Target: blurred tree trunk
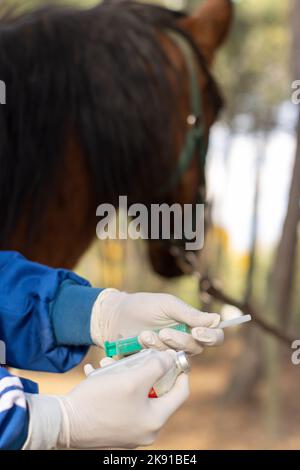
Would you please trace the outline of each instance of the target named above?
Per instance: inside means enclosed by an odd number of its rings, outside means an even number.
[[[291,313],[293,286],[295,275],[297,247],[297,235],[300,216],[300,117],[299,114],[297,128],[297,147],[289,197],[287,212],[270,279],[270,285],[268,291],[268,305],[266,311],[272,321],[281,324],[282,328],[287,329],[289,324]],[[266,338],[265,347],[265,356],[267,387],[267,392],[265,400],[265,411],[266,422],[270,437],[279,437],[281,426],[280,420],[281,414],[281,389],[280,385],[281,369],[281,348],[277,341],[273,338]],[[294,79],[300,78],[300,31],[298,27],[300,19],[300,0],[292,0],[291,23],[291,28],[293,39],[292,57],[293,65],[293,73]]]
[[[255,185],[253,205],[253,210],[251,232],[250,249],[248,269],[247,272],[245,286],[244,302],[247,303],[251,302],[253,292],[254,278],[256,263],[256,255],[258,228],[258,216],[260,197],[260,182],[261,168],[265,158],[266,149],[267,145],[267,138],[268,134],[267,131],[257,132],[257,153],[255,166],[256,170],[255,171]]]
[[[292,5],[293,3],[292,9],[291,22],[293,38],[293,49],[292,53],[293,67],[293,74],[295,80],[300,80],[300,31],[299,27],[300,15],[300,4],[299,0],[292,0]]]
[[[274,302],[279,321],[286,329],[291,313],[291,303],[296,261],[297,241],[297,231],[300,218],[300,114],[297,129],[297,149],[291,186],[287,213],[278,249],[273,271],[272,289],[275,294]],[[294,79],[300,79],[300,0],[293,0],[293,4],[291,20],[293,39],[293,47],[292,54]]]
[[[296,262],[298,224],[300,219],[300,131],[300,117],[297,128],[297,139],[298,139],[296,156],[291,186],[290,192],[288,209],[283,229],[281,240],[279,244],[273,274],[273,287],[275,294],[275,306],[278,313],[279,320],[283,327],[287,328],[291,313],[291,304]]]

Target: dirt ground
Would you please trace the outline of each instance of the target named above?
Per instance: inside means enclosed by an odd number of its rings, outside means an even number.
[[[233,339],[212,354],[209,352],[192,360],[191,385],[191,395],[188,401],[169,421],[160,434],[153,448],[159,449],[300,449],[300,366],[295,366],[288,364],[283,368],[282,379],[282,405],[280,433],[276,440],[267,431],[265,411],[267,399],[264,386],[260,387],[257,398],[251,402],[240,405],[230,406],[222,404],[221,396],[228,382],[231,366],[237,347]],[[44,393],[63,393],[69,390],[82,376],[82,366],[72,371],[62,375],[55,374],[22,373],[22,375],[38,381],[40,385],[40,391]],[[84,362],[94,361],[98,354],[94,349],[89,355]]]

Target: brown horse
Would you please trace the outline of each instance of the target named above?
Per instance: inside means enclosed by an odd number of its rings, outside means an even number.
[[[4,81],[7,89],[6,105],[0,105],[0,248],[18,250],[30,259],[53,266],[72,268],[94,239],[96,224],[96,207],[104,201],[116,205],[119,195],[127,195],[130,203],[172,202],[195,203],[200,186],[204,194],[205,185],[204,160],[199,163],[197,145],[179,173],[180,159],[186,145],[186,138],[191,126],[200,126],[203,133],[200,140],[201,152],[205,153],[210,129],[222,105],[221,97],[209,70],[216,51],[226,37],[232,19],[232,6],[230,0],[206,0],[192,16],[179,15],[162,8],[129,1],[109,0],[90,10],[52,6],[22,15],[4,15],[0,21],[0,79]],[[149,256],[155,271],[166,276],[181,274],[166,243],[149,241]],[[186,53],[192,55],[201,99],[201,114],[193,119],[190,65]]]

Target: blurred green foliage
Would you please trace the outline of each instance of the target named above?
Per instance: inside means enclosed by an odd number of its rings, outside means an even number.
[[[235,19],[231,35],[217,62],[216,72],[227,99],[227,103],[225,117],[228,124],[236,114],[247,113],[252,114],[259,127],[264,116],[290,96],[290,69],[289,65],[290,49],[290,37],[288,23],[288,16],[289,2],[275,2],[271,0],[243,0],[236,3]]]
[[[2,4],[16,6],[20,9],[25,10],[29,10],[39,6],[46,5],[56,4],[73,5],[77,5],[87,7],[94,5],[100,2],[100,0],[25,0],[27,1],[21,0],[1,0]]]

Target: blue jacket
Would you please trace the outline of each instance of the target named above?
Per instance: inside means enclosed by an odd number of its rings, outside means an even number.
[[[6,353],[5,362],[7,366],[31,370],[53,372],[64,372],[76,366],[83,358],[92,342],[90,335],[90,317],[93,304],[101,290],[92,288],[88,282],[71,272],[63,269],[53,269],[27,260],[16,252],[0,252],[0,336],[1,346],[5,345]],[[28,430],[28,414],[24,392],[36,393],[38,389],[36,384],[12,376],[4,367],[0,367],[0,449],[21,449],[26,439]]]

